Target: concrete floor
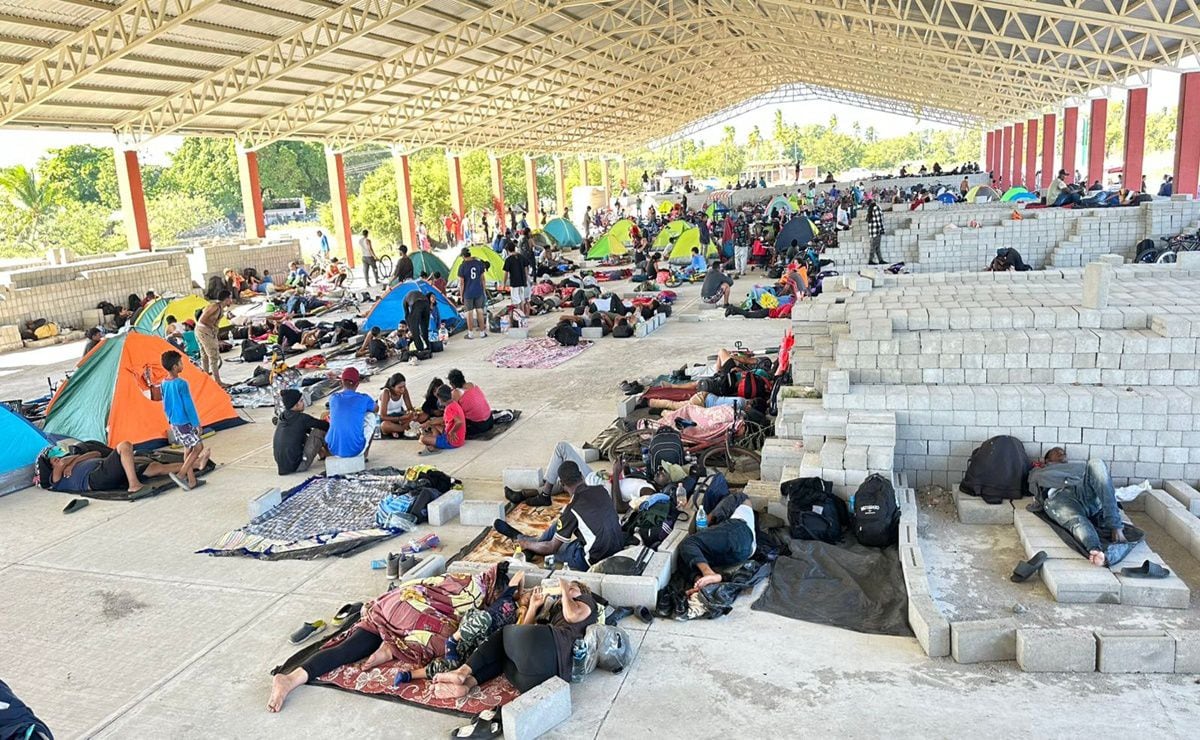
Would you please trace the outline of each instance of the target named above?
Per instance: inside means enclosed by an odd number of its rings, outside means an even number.
[[[278,716],[265,712],[271,669],[295,650],[285,637],[304,620],[329,616],[344,602],[367,599],[384,589],[384,578],[368,564],[395,544],[383,543],[344,559],[270,562],[193,555],[221,533],[245,524],[247,499],[269,487],[295,485],[303,475],[279,479],[271,463],[269,415],[258,409],[255,423],[222,432],[210,441],[221,467],[194,494],[175,491],[137,503],[95,502],[74,516],[60,514],[68,496],[29,489],[0,499],[0,632],[0,674],[62,737],[287,738],[442,736],[462,719],[324,688],[301,687]],[[714,622],[624,622],[637,641],[638,656],[631,667],[620,675],[594,674],[573,689],[574,716],[552,734],[564,738],[783,736],[820,733],[858,737],[989,737],[1081,735],[1125,726],[1136,717],[1144,737],[1194,737],[1200,718],[1192,677],[1037,676],[1019,673],[1014,665],[959,666],[948,660],[927,660],[913,639],[868,636],[750,611],[745,597],[730,616]],[[484,386],[494,406],[521,408],[525,414],[509,433],[433,459],[443,469],[466,480],[467,498],[499,498],[501,469],[510,465],[540,465],[558,440],[586,441],[613,419],[620,379],[670,370],[740,339],[752,346],[776,345],[786,324],[778,321],[723,321],[705,311],[702,323],[671,322],[644,340],[606,340],[552,371],[496,370],[484,358],[501,340],[453,341],[445,354],[417,368],[402,367],[415,389],[454,366]],[[380,442],[372,450],[372,463],[404,466],[417,460],[412,442]],[[446,553],[453,553],[478,530],[456,525],[438,529]],[[16,374],[0,378],[0,397],[21,395]],[[678,310],[695,310],[695,287],[687,287]],[[55,363],[42,357],[35,373]]]

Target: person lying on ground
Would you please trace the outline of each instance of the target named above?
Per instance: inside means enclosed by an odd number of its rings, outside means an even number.
[[[353,366],[344,369],[340,376],[341,390],[331,395],[329,402],[329,427],[326,437],[326,445],[331,455],[343,458],[352,458],[361,454],[367,456],[377,421],[378,404],[371,397],[357,391],[361,378],[359,371]]]
[[[538,555],[554,555],[571,569],[585,572],[592,565],[618,552],[624,545],[624,536],[621,525],[609,493],[603,487],[585,484],[581,467],[573,460],[566,460],[558,466],[558,479],[572,498],[555,522],[538,538],[527,538],[504,520],[496,519],[493,526],[498,533],[517,541],[518,547]]]
[[[609,483],[617,493],[613,498],[616,511],[621,514],[628,508],[627,504],[636,497],[652,495],[666,485],[667,479],[655,482],[639,476],[625,474],[625,470],[620,460],[614,461],[612,473],[606,478],[602,472],[594,470],[575,446],[565,441],[560,441],[556,445],[546,466],[542,485],[532,497],[523,496],[521,492],[506,491],[506,498],[515,503],[525,501],[534,506],[545,506],[550,504],[550,496],[563,490],[559,475],[560,467],[567,461],[572,461],[583,474],[585,485],[602,487]]]
[[[723,498],[708,513],[708,526],[697,530],[680,541],[677,551],[681,562],[690,570],[697,574],[688,595],[694,594],[704,587],[722,582],[722,576],[713,568],[725,568],[739,565],[753,556],[756,546],[754,514],[746,495],[730,493]]]
[[[1097,566],[1103,566],[1115,560],[1116,553],[1107,551],[1102,542],[1101,531],[1107,534],[1113,544],[1126,543],[1123,521],[1117,505],[1115,490],[1107,467],[1103,461],[1093,458],[1084,463],[1070,463],[1063,447],[1054,447],[1046,453],[1043,465],[1032,470],[1028,477],[1028,488],[1047,515],[1070,533],[1089,553],[1088,559]]]
[[[307,471],[318,457],[323,459],[329,454],[325,444],[325,435],[329,428],[329,422],[304,413],[305,405],[301,392],[289,387],[280,393],[281,403],[284,409],[277,421],[273,439],[273,454],[279,475]]]
[[[705,276],[701,289],[701,300],[708,304],[720,304],[728,307],[731,287],[734,283],[733,279],[723,271],[720,261],[715,259]]]
[[[388,379],[383,387],[379,400],[379,405],[381,416],[381,430],[383,435],[399,440],[408,430],[413,422],[421,423],[427,420],[427,416],[413,405],[408,389],[405,376],[401,373],[394,373]]]
[[[746,399],[736,396],[721,396],[707,390],[698,390],[695,394],[685,401],[675,401],[663,399],[650,399],[647,403],[649,408],[654,409],[674,411],[689,405],[710,408],[718,406],[731,406],[738,412],[745,407]],[[706,378],[697,382],[697,388],[707,388],[712,386],[705,383],[710,380]]]
[[[457,402],[461,408],[466,421],[466,435],[469,440],[490,431],[493,427],[492,410],[482,390],[476,384],[467,382],[463,373],[458,369],[451,369],[446,377],[451,387],[453,400]]]
[[[548,592],[560,589],[535,589],[531,596],[528,609],[520,624],[508,626],[490,636],[468,659],[466,664],[454,670],[438,674],[434,679],[435,695],[445,698],[466,696],[473,688],[502,674],[520,691],[528,691],[555,675],[570,683],[572,669],[574,642],[586,634],[587,627],[597,622],[598,609],[595,599],[585,585],[575,581],[561,582],[561,597],[554,600]]]
[[[480,607],[495,600],[500,583],[497,567],[477,574],[450,573],[401,584],[363,606],[360,619],[350,630],[347,637],[338,644],[323,648],[312,655],[299,667],[289,672],[275,675],[267,707],[270,712],[280,712],[287,697],[294,689],[342,666],[364,660],[361,669],[366,671],[394,661],[414,667],[424,666],[444,655],[446,643],[458,627],[461,617],[471,609]]]
[[[394,685],[422,679],[433,679],[438,674],[457,669],[493,634],[516,622],[519,609],[518,603],[523,582],[523,573],[518,571],[508,579],[507,587],[485,606],[470,609],[463,615],[458,628],[445,643],[445,657],[436,658],[427,665],[411,671],[398,671]],[[498,571],[498,575],[506,571],[507,563],[502,563]]]
[[[446,449],[457,449],[466,442],[466,422],[462,407],[458,402],[453,400],[450,386],[442,385],[436,389],[436,395],[442,410],[442,417],[428,420],[422,430],[419,441],[423,448],[417,455],[430,455]]]
[[[136,456],[131,442],[120,442],[114,450],[98,442],[84,442],[80,446],[90,448],[86,453],[70,454],[64,448],[57,446],[47,448],[37,459],[37,484],[48,490],[73,493],[81,492],[125,490],[130,493],[136,493],[144,487],[143,479],[164,476],[179,471],[179,464],[164,464],[147,457]]]

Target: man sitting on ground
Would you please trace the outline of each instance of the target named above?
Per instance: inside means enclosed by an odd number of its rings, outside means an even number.
[[[45,489],[63,492],[114,491],[123,489],[130,493],[136,493],[144,487],[143,479],[168,475],[179,470],[180,464],[164,464],[148,458],[135,456],[132,443],[120,442],[115,450],[97,442],[87,442],[82,444],[89,450],[78,454],[69,454],[60,446],[49,447],[37,458],[38,484]],[[208,461],[206,450],[196,469],[201,469]]]
[[[1132,548],[1124,534],[1124,525],[1116,500],[1115,490],[1107,467],[1103,461],[1093,458],[1084,463],[1069,463],[1064,447],[1054,447],[1046,453],[1043,465],[1032,470],[1028,477],[1028,488],[1047,516],[1064,528],[1089,552],[1088,559],[1097,566],[1113,565],[1125,557]],[[1108,546],[1102,542],[1104,532],[1108,535]]]
[[[722,575],[713,569],[739,565],[753,556],[756,548],[755,522],[753,511],[746,495],[731,493],[722,498],[707,514],[708,526],[697,530],[680,541],[677,552],[682,564],[698,574],[688,595],[694,594],[704,587],[722,582]]]
[[[701,289],[701,300],[708,304],[718,304],[728,306],[731,287],[734,283],[733,279],[723,271],[719,260],[715,260],[705,276]]]
[[[273,452],[279,475],[307,471],[318,456],[324,458],[328,453],[325,444],[325,435],[330,426],[328,421],[314,418],[304,412],[305,406],[301,392],[296,389],[291,388],[281,391],[280,396],[284,410],[279,416],[273,438]]]
[[[592,469],[583,456],[573,445],[561,440],[556,446],[546,466],[543,483],[540,489],[530,495],[523,491],[505,490],[506,498],[513,503],[527,502],[532,506],[549,506],[553,494],[563,490],[560,478],[560,467],[567,462],[573,462],[584,475],[584,483],[589,486],[604,486],[611,480],[616,510],[620,514],[628,510],[628,503],[638,496],[650,496],[670,482],[666,476],[658,481],[661,486],[644,478],[624,474],[624,467],[619,462],[614,462],[612,473],[607,482],[603,474]]]
[[[620,551],[624,545],[624,536],[620,522],[608,492],[602,487],[585,484],[582,471],[575,461],[567,460],[558,467],[558,477],[564,488],[571,496],[571,500],[560,514],[559,519],[537,539],[526,537],[504,520],[498,519],[493,524],[497,532],[516,541],[523,550],[540,555],[554,555],[571,570],[586,571],[594,564]]]
[[[330,455],[343,458],[352,458],[361,454],[366,458],[378,419],[376,413],[378,406],[374,398],[356,391],[362,377],[356,367],[347,367],[340,375],[342,390],[332,395],[329,402],[329,426],[326,436],[326,445]]]

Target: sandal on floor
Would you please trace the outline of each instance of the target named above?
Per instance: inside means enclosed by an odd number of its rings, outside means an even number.
[[[450,733],[450,738],[473,739],[497,738],[504,733],[499,710],[484,710],[472,724],[459,727]]]
[[[326,627],[324,620],[313,620],[315,621],[305,623],[292,634],[289,639],[292,644],[299,644],[313,636],[323,631]]]
[[[1047,553],[1044,551],[1039,551],[1027,561],[1022,561],[1017,564],[1010,577],[1011,582],[1022,583],[1026,581],[1039,571],[1047,558]]]
[[[1141,566],[1135,567],[1125,567],[1121,569],[1121,574],[1128,577],[1141,578],[1148,578],[1155,579],[1168,577],[1170,574],[1170,570],[1152,561],[1145,560]]]
[[[418,452],[418,456],[429,456],[441,453],[441,449],[428,450],[430,449],[425,449]]]
[[[88,506],[90,502],[87,498],[78,498],[72,500],[64,507],[63,512],[65,514],[70,514]]]
[[[362,602],[354,602],[343,605],[334,616],[331,621],[334,627],[339,626],[352,616],[360,612],[363,605]]]

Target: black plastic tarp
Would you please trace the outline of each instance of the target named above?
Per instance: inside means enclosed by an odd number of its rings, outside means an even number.
[[[766,590],[752,606],[753,610],[764,611],[795,619],[833,626],[864,633],[900,636],[913,636],[907,620],[907,595],[897,548],[881,549],[864,547],[851,540],[835,545],[818,541],[788,540],[790,554],[780,554],[775,562]]]

